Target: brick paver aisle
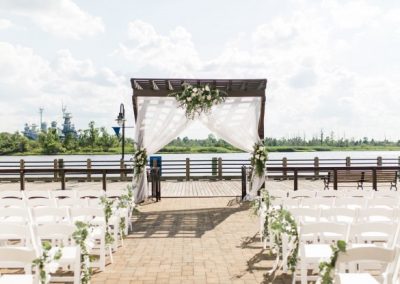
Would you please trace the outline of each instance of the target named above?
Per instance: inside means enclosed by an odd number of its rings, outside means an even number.
[[[271,283],[263,276],[271,266],[267,253],[263,251],[258,238],[254,238],[258,229],[258,219],[251,216],[247,206],[239,206],[233,198],[166,198],[160,202],[140,206],[141,213],[134,221],[134,230],[126,239],[123,246],[114,256],[114,263],[107,266],[106,271],[95,274],[92,283],[210,283]],[[277,278],[273,283],[287,283]]]

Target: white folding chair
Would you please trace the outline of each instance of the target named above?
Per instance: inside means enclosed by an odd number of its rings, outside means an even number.
[[[99,198],[106,195],[104,190],[92,190],[86,189],[88,190],[83,190],[77,191],[77,196],[80,198]]]
[[[58,261],[59,267],[63,267],[63,270],[72,270],[73,272],[73,277],[67,276],[62,276],[52,275],[51,280],[57,282],[61,281],[66,282],[72,281],[76,284],[80,284],[81,268],[81,258],[80,247],[75,244],[72,238],[72,234],[73,234],[75,230],[75,226],[70,224],[45,224],[40,226],[36,226],[35,229],[37,235],[40,241],[51,241],[53,247],[50,252],[50,254],[55,253],[59,248],[61,251],[61,257]],[[66,268],[71,267],[71,269]]]
[[[393,244],[397,229],[397,224],[389,222],[364,222],[362,223],[357,223],[351,224],[349,234],[349,241],[355,244],[363,244],[368,243],[373,244],[377,244],[389,247]]]
[[[70,197],[72,198],[57,198],[55,199],[56,205],[56,207],[61,208],[77,208],[86,207],[88,206],[88,202],[87,199],[74,198]]]
[[[344,207],[352,209],[361,209],[366,207],[366,199],[361,197],[343,197],[339,198],[336,198],[335,203],[335,207]]]
[[[52,198],[60,199],[67,198],[75,198],[77,197],[77,193],[76,190],[56,190],[54,191],[50,191],[50,194]]]
[[[24,197],[23,192],[18,190],[3,190],[1,191],[0,192],[0,199],[8,199],[8,198],[23,199]]]
[[[300,207],[302,208],[293,208],[289,209],[290,212],[295,219],[297,223],[298,224],[302,223],[315,222],[319,222],[320,214],[320,209],[318,208],[304,208]]]
[[[99,261],[92,262],[93,267],[99,267],[100,271],[104,271],[106,262],[106,257],[108,252],[111,264],[113,261],[111,247],[110,245],[106,246],[105,241],[105,236],[106,228],[105,217],[104,212],[102,208],[70,208],[70,216],[73,223],[80,221],[91,224],[95,227],[90,237],[97,242],[96,251],[94,249],[92,254],[97,253],[99,256]]]
[[[34,224],[38,225],[42,224],[55,223],[67,223],[71,224],[71,222],[68,209],[64,207],[59,208],[55,207],[39,207],[35,208],[32,208],[32,219]]]
[[[0,208],[15,207],[21,208],[25,208],[26,206],[26,202],[24,199],[14,198],[4,198],[0,199]]]
[[[398,208],[399,206],[399,202],[397,198],[389,197],[374,197],[374,198],[367,200],[367,208],[380,208],[391,209]]]
[[[301,207],[315,208],[319,208],[324,209],[332,208],[334,203],[334,198],[303,198],[301,202]]]
[[[288,196],[290,198],[314,198],[316,196],[316,192],[315,190],[311,190],[301,189],[302,190],[289,191]]]
[[[32,219],[31,216],[30,210],[28,208],[14,207],[9,207],[1,208],[0,206],[0,223],[22,224],[23,225],[30,223]]]
[[[395,269],[395,262],[396,258],[399,253],[399,248],[392,249],[377,247],[357,247],[355,248],[349,248],[344,252],[339,252],[335,267],[336,281],[335,283],[348,284],[363,283],[391,283],[391,279],[393,279],[393,272]],[[377,274],[373,276],[366,271],[363,271],[362,268],[364,263],[376,265],[380,264],[381,270],[373,272]],[[346,271],[350,272],[347,275]]]
[[[16,277],[11,277],[7,275],[0,276],[2,277],[6,277],[2,279],[3,283],[7,280],[14,280],[7,283],[32,283],[33,283],[32,270],[32,261],[38,257],[37,251],[33,248],[23,247],[0,247],[0,269],[11,268],[23,268],[25,273],[31,277],[18,277],[19,275],[15,275]],[[32,282],[26,282],[31,278]]]
[[[270,190],[269,192],[271,197],[276,198],[287,198],[288,194],[288,191],[284,190],[280,190],[276,189],[277,190]]]
[[[340,208],[332,207],[334,208],[325,209],[321,210],[321,215],[320,220],[324,222],[335,222],[351,224],[352,223],[356,220],[357,214],[357,210],[348,208]]]
[[[20,225],[22,224],[0,223],[0,243],[3,246],[31,247],[33,247],[35,243],[34,235],[32,231],[32,227],[28,224]]]
[[[319,222],[315,223],[309,223],[301,224],[299,228],[299,244],[300,278],[302,284],[306,284],[308,280],[314,278],[314,282],[319,276],[308,276],[307,273],[308,268],[316,269],[322,260],[328,260],[332,254],[331,244],[339,240],[343,240],[347,241],[348,231],[348,224],[326,222]],[[293,284],[298,277],[295,271],[293,278]]]
[[[393,222],[399,218],[394,213],[398,210],[376,207],[378,208],[372,207],[374,208],[361,209],[358,213],[358,222]]]

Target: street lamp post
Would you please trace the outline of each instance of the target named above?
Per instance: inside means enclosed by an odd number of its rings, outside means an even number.
[[[118,116],[116,120],[119,126],[122,127],[122,154],[121,158],[122,162],[124,160],[125,144],[125,110],[124,105],[122,102],[120,105],[120,110]]]

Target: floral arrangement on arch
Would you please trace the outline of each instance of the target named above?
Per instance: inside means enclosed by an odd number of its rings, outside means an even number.
[[[145,148],[138,148],[136,152],[134,154],[134,171],[135,179],[138,180],[141,173],[143,173],[145,169],[147,162],[147,153]]]
[[[253,146],[253,154],[251,160],[251,164],[257,175],[260,177],[264,174],[265,170],[265,164],[268,156],[263,141],[260,141]]]
[[[185,114],[188,119],[194,119],[196,115],[200,115],[202,113],[209,113],[213,105],[219,104],[225,100],[227,93],[216,88],[212,88],[207,84],[203,86],[193,86],[187,82],[182,84],[183,89],[182,91],[169,94],[169,96],[174,96],[179,103],[181,107],[185,109]]]

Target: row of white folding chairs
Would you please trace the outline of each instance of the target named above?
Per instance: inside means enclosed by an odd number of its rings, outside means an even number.
[[[11,207],[0,208],[0,222],[25,224],[28,223],[36,225],[51,223],[66,223],[73,224],[77,221],[89,222],[105,226],[105,217],[103,208],[101,206],[77,207],[66,207],[68,206],[50,207],[43,206],[35,207]],[[128,233],[127,232],[129,221],[127,210],[123,208],[119,209],[114,208],[113,214],[109,220],[109,229],[113,235],[114,241],[112,248],[115,252],[119,245],[123,245],[123,235]],[[120,222],[121,218],[124,218],[125,226],[124,232],[122,232],[122,228],[120,228]]]
[[[310,268],[315,269],[321,260],[329,260],[332,254],[331,244],[339,240],[343,240],[347,242],[349,248],[364,247],[383,247],[389,249],[393,249],[400,244],[400,236],[399,238],[400,226],[396,223],[392,223],[372,222],[360,224],[349,224],[333,222],[316,222],[312,223],[301,223],[298,228],[300,244],[299,253],[299,264],[301,284],[306,283],[309,278],[306,271]],[[386,272],[394,273],[398,279],[399,268],[398,255],[395,261],[394,257],[390,262]],[[283,252],[291,251],[286,238],[283,245]],[[391,277],[384,283],[391,283]],[[295,273],[294,281],[298,278]],[[373,268],[376,269],[375,265]]]
[[[4,190],[0,191],[0,199],[7,198],[17,198],[21,199],[28,198],[28,199],[33,198],[72,198],[99,197],[103,196],[110,197],[119,197],[123,195],[127,194],[127,190],[123,189],[115,189],[106,191],[102,190],[88,189],[80,190],[72,189],[70,190],[27,190],[23,191],[15,190]]]
[[[378,198],[368,199],[360,197],[338,197],[330,198],[325,197],[321,198],[282,198],[272,199],[270,203],[274,206],[282,206],[286,208],[306,207],[323,208],[327,209],[328,208],[339,207],[356,208],[360,209],[365,208],[400,208],[400,204],[398,200],[393,198],[386,197],[382,197]]]
[[[396,198],[400,198],[400,193],[396,191],[380,190],[381,191],[369,190],[321,190],[301,189],[294,191],[281,190],[277,189],[278,190],[270,190],[269,192],[272,197],[280,198],[284,198],[288,197],[292,198],[303,197],[313,198],[317,197],[355,197],[374,198],[385,197]]]
[[[73,271],[73,276],[52,276],[52,281],[72,281],[76,284],[80,283],[81,271],[81,256],[80,247],[76,245],[73,240],[72,235],[75,230],[74,226],[70,224],[48,224],[37,226],[32,226],[29,224],[12,224],[0,222],[0,268],[24,268],[26,274],[32,273],[32,261],[43,253],[42,245],[43,241],[50,241],[53,247],[48,255],[54,255],[56,250],[60,249],[62,255],[59,260],[52,264],[63,270]],[[103,269],[99,261],[98,266]]]

